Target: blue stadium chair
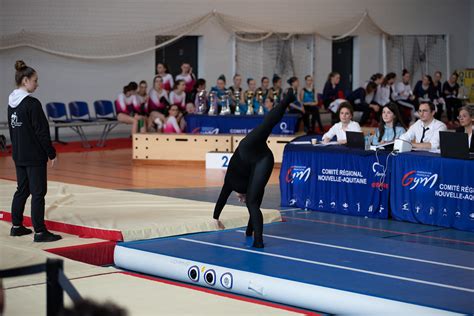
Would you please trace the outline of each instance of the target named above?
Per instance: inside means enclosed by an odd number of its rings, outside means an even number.
[[[46,109],[47,115],[49,120],[53,122],[70,122],[71,120],[68,115],[65,104],[60,102],[51,102],[46,104]]]
[[[116,114],[114,109],[114,105],[111,101],[107,100],[98,100],[94,102],[94,107],[96,115],[96,119],[115,120],[116,120]]]
[[[73,101],[68,104],[70,115],[72,120],[87,121],[92,121],[90,114],[88,105],[86,102],[82,101]]]

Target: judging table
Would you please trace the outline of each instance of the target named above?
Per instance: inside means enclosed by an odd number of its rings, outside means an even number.
[[[395,219],[431,225],[456,228],[461,230],[474,231],[474,161],[445,158],[435,153],[418,151],[393,155],[385,151],[366,151],[338,145],[325,146],[311,145],[309,136],[304,136],[285,146],[280,176],[281,205],[342,214],[380,218],[387,218],[390,213]]]
[[[297,207],[305,209],[332,212],[350,215],[384,218],[388,217],[389,174],[383,176],[387,161],[387,153],[376,153],[372,151],[353,149],[338,145],[324,146],[317,146],[302,143],[312,138],[307,136],[298,138],[298,144],[289,144],[285,146],[280,176],[281,205]]]
[[[186,129],[186,133],[215,134],[246,134],[261,123],[265,115],[208,115],[188,114],[185,119],[187,124]],[[294,114],[286,114],[278,124],[272,129],[272,134],[286,135],[290,135],[295,133],[298,116]]]

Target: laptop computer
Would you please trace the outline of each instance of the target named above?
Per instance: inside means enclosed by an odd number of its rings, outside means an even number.
[[[365,149],[365,142],[364,135],[362,132],[358,132],[346,131],[347,147],[353,148],[364,149]]]
[[[465,159],[474,159],[474,155],[469,152],[468,137],[467,133],[450,132],[444,131],[439,131],[440,139],[440,151],[442,157],[450,158]]]

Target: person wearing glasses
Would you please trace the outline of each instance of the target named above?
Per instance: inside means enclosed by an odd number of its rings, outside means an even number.
[[[439,132],[448,130],[447,129],[446,125],[442,122],[434,118],[435,110],[435,105],[431,102],[422,102],[419,107],[418,112],[420,119],[413,124],[408,130],[407,132],[401,135],[400,139],[411,142],[414,149],[424,149],[428,150],[433,149],[438,149],[440,141]]]
[[[461,107],[459,111],[459,115],[457,118],[459,121],[461,126],[456,129],[456,132],[459,132],[468,134],[468,140],[469,150],[470,152],[474,152],[474,141],[472,136],[473,132],[474,118],[474,105],[468,105]]]

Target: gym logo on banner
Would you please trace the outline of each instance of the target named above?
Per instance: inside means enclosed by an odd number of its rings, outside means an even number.
[[[286,176],[286,182],[288,183],[301,182],[306,183],[309,178],[311,174],[311,169],[310,167],[302,166],[292,166],[288,168]]]
[[[215,127],[197,127],[191,131],[191,133],[196,134],[198,133],[203,134],[219,134],[219,128]]]
[[[281,134],[292,134],[292,130],[291,132],[288,128],[288,124],[285,122],[281,122],[279,126],[280,128]]]
[[[403,187],[407,187],[410,190],[414,190],[418,188],[427,188],[431,189],[435,185],[438,180],[438,174],[430,172],[413,170],[406,173],[402,178],[401,183]]]

